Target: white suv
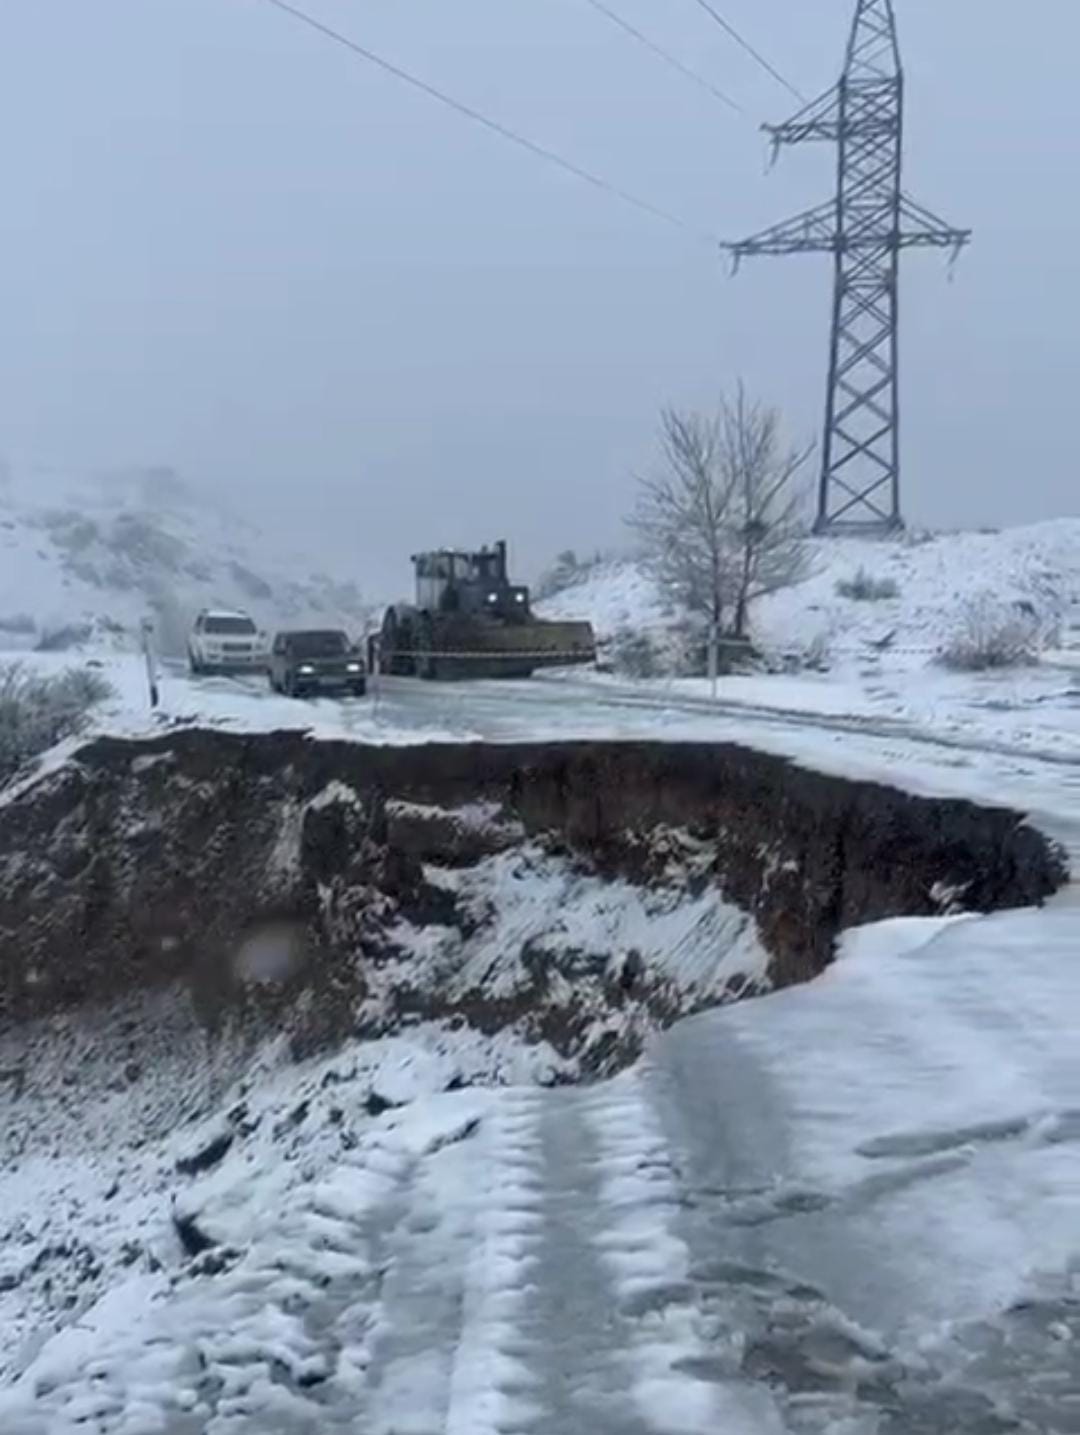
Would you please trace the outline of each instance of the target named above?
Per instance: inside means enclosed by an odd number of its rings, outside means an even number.
[[[263,671],[267,668],[269,652],[267,635],[261,632],[252,618],[244,612],[223,610],[204,610],[198,614],[188,641],[189,666],[192,673]]]

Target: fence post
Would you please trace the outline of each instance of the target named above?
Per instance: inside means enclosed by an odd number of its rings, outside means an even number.
[[[159,704],[160,698],[157,660],[154,648],[154,627],[152,618],[145,617],[141,624],[142,641],[151,710],[156,710]]]
[[[708,656],[708,675],[710,683],[712,701],[717,699],[718,692],[718,678],[719,626],[714,622],[710,625],[707,650]]]
[[[381,635],[375,634],[369,636],[368,645],[369,679],[372,685],[373,701],[373,715],[377,715],[379,711],[382,687],[381,683],[382,671]]]

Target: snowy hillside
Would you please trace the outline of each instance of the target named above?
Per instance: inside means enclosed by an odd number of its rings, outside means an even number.
[[[1070,624],[1080,621],[1080,519],[1061,519],[992,533],[956,533],[911,537],[895,542],[849,539],[816,540],[813,545],[812,576],[795,588],[761,601],[755,616],[755,635],[765,647],[792,645],[803,648],[820,641],[842,657],[893,635],[890,646],[897,656],[927,661],[956,635],[973,605],[987,604],[1003,613],[1010,610],[1029,614],[1047,644],[1070,646]],[[894,582],[896,597],[870,602],[842,596],[837,584],[852,582],[861,569],[875,580]]]
[[[0,470],[0,644],[1,648],[71,647],[91,637],[125,645],[145,615],[153,612],[165,651],[180,651],[194,611],[212,605],[242,607],[268,626],[283,621],[333,623],[356,629],[365,625],[366,605],[350,574],[340,581],[320,571],[319,565],[282,550],[254,525],[219,507],[166,468],[91,477],[38,470],[11,473]]]
[[[810,540],[810,576],[797,586],[759,601],[752,614],[753,639],[765,652],[794,653],[823,649],[838,667],[882,644],[903,665],[926,664],[958,632],[973,604],[988,603],[1000,612],[1024,612],[1051,646],[1070,646],[1080,628],[1080,519],[1064,519],[998,532],[907,536],[895,541],[838,538]],[[603,642],[628,631],[650,634],[662,651],[672,649],[683,616],[639,565],[629,560],[614,560],[589,569],[581,580],[540,605],[545,616],[589,618]],[[839,590],[862,571],[879,585],[894,585],[895,596],[870,600],[844,596]]]
[[[684,667],[689,632],[686,612],[664,592],[640,563],[628,558],[613,558],[590,566],[577,581],[536,605],[540,617],[553,620],[580,619],[591,621],[597,637],[601,664],[611,664],[622,645],[643,634],[664,670],[679,671]]]

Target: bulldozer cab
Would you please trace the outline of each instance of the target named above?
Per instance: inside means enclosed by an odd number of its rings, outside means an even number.
[[[484,614],[507,621],[525,621],[529,615],[529,597],[527,587],[511,584],[508,578],[505,542],[500,541],[492,547],[473,552],[438,550],[413,556],[416,579],[416,602],[419,609],[432,613]]]

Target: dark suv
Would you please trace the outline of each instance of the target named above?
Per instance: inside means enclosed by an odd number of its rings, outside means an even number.
[[[337,630],[280,631],[275,637],[270,657],[269,676],[270,685],[276,691],[295,696],[332,692],[345,692],[360,696],[366,692],[366,672],[360,653],[351,645],[345,633]]]

